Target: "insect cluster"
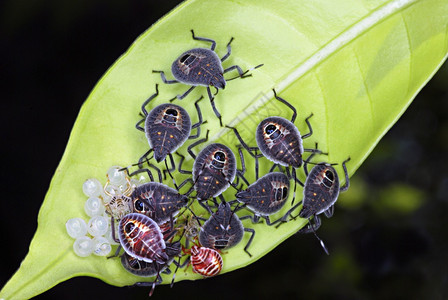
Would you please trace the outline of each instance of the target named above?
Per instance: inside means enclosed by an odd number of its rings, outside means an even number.
[[[110,255],[108,259],[120,261],[125,270],[142,278],[134,285],[151,287],[150,295],[163,280],[161,274],[173,273],[172,284],[179,269],[191,267],[193,272],[208,277],[218,275],[225,265],[227,250],[244,241],[244,252],[251,258],[250,248],[256,234],[253,224],[264,223],[268,226],[280,226],[299,217],[308,220],[308,225],[298,232],[315,234],[321,223],[319,215],[323,213],[328,217],[332,216],[339,192],[347,190],[349,182],[346,165],[349,158],[342,163],[346,182],[343,187],[339,187],[339,178],[332,164],[324,162],[312,162],[313,157],[323,153],[315,144],[315,148],[305,148],[302,141],[313,134],[311,123],[312,113],[304,120],[309,130],[307,134],[301,135],[295,124],[297,113],[295,108],[273,90],[275,99],[290,109],[293,113],[291,120],[278,116],[269,116],[260,122],[254,134],[256,145],[248,145],[241,136],[237,128],[228,126],[239,141],[238,145],[226,145],[219,143],[208,143],[209,131],[201,130],[204,124],[199,102],[203,96],[195,100],[195,124],[185,108],[170,102],[183,99],[197,86],[205,86],[213,110],[222,125],[222,117],[215,105],[215,97],[220,89],[224,89],[229,80],[253,76],[249,72],[263,65],[243,71],[237,64],[224,68],[221,64],[230,56],[232,39],[227,43],[227,53],[221,58],[215,53],[216,41],[196,36],[192,30],[193,40],[212,44],[210,48],[195,48],[184,52],[172,63],[171,72],[175,79],[167,80],[164,71],[152,71],[159,74],[165,84],[183,83],[191,86],[184,93],[173,98],[169,102],[147,109],[154,99],[159,98],[159,86],[155,85],[155,91],[141,106],[142,119],[134,126],[145,134],[150,149],[139,158],[137,163],[125,168],[113,167],[107,172],[107,180],[104,186],[96,179],[88,179],[82,189],[88,198],[85,208],[87,214],[93,218],[87,224],[80,218],[70,219],[66,225],[69,235],[75,238],[74,251],[78,256],[97,255],[109,255],[112,245],[118,245],[114,255]],[[252,158],[250,162],[255,166],[255,181],[251,183],[245,176],[247,170],[244,152]],[[259,178],[260,159],[273,161],[271,170]],[[295,203],[297,183],[303,187],[303,200]],[[302,166],[307,180],[301,183],[296,173]],[[189,157],[177,150],[189,140],[194,140],[186,148]],[[233,199],[225,199],[222,193],[228,189],[234,189]],[[238,75],[225,80],[224,74],[236,70]],[[186,162],[191,159],[193,163],[191,168],[186,167]],[[184,179],[177,183],[173,174]],[[281,216],[275,220],[270,219],[275,214]],[[238,148],[237,156],[230,148]],[[328,249],[318,237],[326,253]],[[290,208],[285,205],[291,197]],[[310,153],[306,159],[302,156],[306,152]],[[213,94],[210,87],[214,87],[217,91]],[[310,163],[315,166],[308,172]]]

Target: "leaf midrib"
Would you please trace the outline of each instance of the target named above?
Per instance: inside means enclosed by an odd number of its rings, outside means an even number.
[[[319,49],[307,59],[301,63],[284,79],[279,82],[275,87],[277,93],[281,93],[281,91],[285,89],[324,61],[357,38],[363,33],[391,16],[417,2],[417,0],[396,0],[377,8],[354,24],[342,32]],[[240,121],[245,119],[245,116],[250,115],[265,104],[264,100],[266,97],[270,99],[274,97],[272,90],[269,90],[264,96],[253,103],[244,110],[231,121],[229,122],[229,126],[235,127]],[[224,128],[211,139],[216,140],[228,132],[229,128]]]

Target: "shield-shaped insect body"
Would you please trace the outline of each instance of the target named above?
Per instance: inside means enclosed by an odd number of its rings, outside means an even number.
[[[193,167],[193,172],[192,174],[194,183],[195,183],[194,187],[197,193],[197,199],[202,200],[210,199],[219,195],[230,186],[234,179],[236,174],[236,159],[234,154],[227,146],[217,143],[209,145],[200,152],[196,158]]]

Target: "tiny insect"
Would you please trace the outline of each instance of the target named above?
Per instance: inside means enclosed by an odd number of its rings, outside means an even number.
[[[279,172],[272,172],[267,174],[260,178],[258,178],[258,158],[255,159],[255,168],[256,180],[254,183],[250,184],[244,176],[246,169],[245,162],[241,146],[238,149],[242,166],[242,170],[237,170],[238,176],[247,184],[247,189],[238,191],[235,196],[237,201],[243,203],[242,208],[246,207],[255,214],[252,216],[246,216],[240,217],[240,220],[250,218],[253,223],[258,223],[260,218],[261,217],[265,219],[267,225],[271,226],[280,222],[285,222],[289,214],[298,206],[295,206],[287,212],[284,216],[273,222],[270,219],[270,215],[280,211],[285,204],[289,196],[290,184],[290,178],[283,173]]]
[[[323,213],[329,218],[334,214],[334,205],[338,198],[339,192],[345,192],[349,187],[349,178],[346,166],[346,163],[351,159],[349,158],[342,163],[346,181],[344,186],[340,186],[338,174],[331,164],[325,163],[320,163],[314,166],[309,173],[305,163],[305,173],[307,176],[303,193],[303,204],[302,209],[299,214],[299,217],[309,219],[313,216],[316,223],[320,225],[320,218],[317,216]],[[302,232],[310,231],[316,229],[317,225],[311,225],[311,220],[309,226],[301,231]]]
[[[245,74],[251,70],[244,72],[237,64],[224,69],[222,64],[231,54],[231,44],[233,36],[227,45],[227,53],[220,59],[215,51],[216,42],[212,39],[195,36],[194,31],[191,29],[192,39],[211,43],[211,48],[195,48],[182,53],[173,63],[171,67],[171,71],[175,79],[173,80],[167,80],[163,71],[153,70],[153,73],[160,73],[163,82],[167,84],[182,83],[192,86],[186,92],[181,95],[177,95],[173,100],[176,98],[180,100],[184,98],[197,86],[205,86],[207,89],[208,96],[214,112],[219,119],[221,127],[222,121],[221,115],[214,105],[214,95],[211,94],[210,86],[215,87],[215,90],[224,89],[226,85],[226,80],[223,74],[233,70],[237,70],[239,75],[235,78],[227,79],[227,81],[240,77],[251,76]],[[261,67],[259,65],[251,69]]]
[[[334,205],[337,200],[339,193],[346,191],[349,187],[349,179],[346,164],[350,159],[345,160],[342,165],[345,175],[346,182],[344,186],[340,187],[338,174],[331,164],[325,163],[320,163],[314,166],[308,174],[307,166],[308,162],[312,156],[310,156],[307,160],[304,165],[305,174],[307,175],[303,192],[303,205],[298,217],[304,218],[308,219],[309,224],[305,227],[299,230],[298,233],[313,233],[320,243],[326,254],[329,255],[329,252],[323,241],[317,236],[316,231],[321,225],[319,214],[324,213],[327,218],[331,217],[334,212]],[[311,221],[311,217],[314,217],[314,225]],[[298,218],[295,215],[293,219]]]
[[[156,85],[156,93],[151,96],[142,104],[141,108],[144,118],[137,122],[136,127],[139,130],[145,132],[150,148],[139,160],[140,165],[153,151],[154,155],[154,159],[158,162],[164,161],[166,156],[170,156],[172,164],[174,164],[171,154],[189,139],[193,139],[199,137],[200,133],[200,125],[203,123],[202,116],[198,103],[203,97],[201,96],[195,103],[196,108],[199,121],[192,125],[190,117],[186,110],[178,105],[166,103],[157,106],[148,112],[146,108],[150,101],[154,99],[158,94],[158,85]],[[196,134],[190,136],[191,130],[197,128]],[[144,122],[145,124],[144,128],[139,125]]]
[[[284,205],[288,199],[290,186],[289,178],[283,173],[279,172],[273,172],[265,175],[250,185],[243,191],[238,192],[235,196],[238,201],[245,204],[245,206],[254,212],[254,217],[251,217],[253,223],[258,223],[260,217],[262,217],[266,220],[266,224],[270,226],[276,224],[284,219],[283,217],[271,223],[269,216],[279,211]],[[244,219],[245,217],[240,218]]]
[[[170,274],[171,272],[169,266],[174,260],[174,258],[181,255],[181,245],[179,241],[172,243],[166,243],[165,253],[169,256],[169,260],[165,264],[161,264],[153,261],[152,263],[147,262],[136,258],[125,253],[121,258],[121,262],[124,268],[129,272],[135,275],[142,277],[150,277],[155,276],[159,273],[163,273]],[[143,283],[139,282],[135,285],[146,285],[153,284],[147,282]]]
[[[202,246],[219,250],[227,249],[234,246],[239,243],[242,239],[244,231],[252,233],[251,235],[244,249],[244,250],[250,257],[252,256],[248,249],[255,235],[255,230],[251,228],[244,228],[241,221],[227,202],[222,202],[218,207],[217,211],[212,214],[202,227],[199,236],[199,241]]]
[[[171,272],[168,266],[172,263],[177,264],[174,260],[175,257],[180,257],[181,253],[181,245],[179,241],[172,243],[166,243],[165,253],[168,255],[169,259],[166,263],[162,264],[154,261],[151,263],[138,259],[134,257],[130,256],[126,253],[122,256],[121,261],[124,268],[129,272],[135,275],[142,277],[148,277],[157,276],[153,282],[137,282],[132,286],[139,286],[141,287],[152,286],[148,296],[152,296],[156,285],[162,283],[162,278],[160,275],[161,273],[170,274]]]
[[[166,245],[161,232],[160,228],[155,221],[145,215],[136,213],[132,213],[123,217],[120,221],[118,227],[118,239],[115,238],[115,233],[113,232],[114,239],[120,244],[127,254],[140,260],[151,263],[154,261],[161,264],[165,264],[169,260],[169,256],[165,252]],[[112,230],[114,231],[114,226],[112,226]]]
[[[193,272],[202,275],[206,277],[210,277],[218,275],[222,269],[223,265],[223,261],[221,256],[219,252],[213,249],[204,247],[200,247],[196,245],[193,245],[190,250],[191,256],[190,260],[192,267]]]
[[[199,219],[203,219],[199,217],[201,216],[196,216],[192,214],[182,219],[184,220],[178,220],[177,223],[179,230],[183,229],[182,237],[183,236],[185,236],[185,247],[189,249],[189,243],[194,240],[198,238],[197,237],[200,231],[200,226]]]
[[[276,166],[292,167],[294,171],[293,174],[294,181],[303,186],[303,183],[298,180],[296,174],[296,169],[302,166],[303,162],[302,155],[304,151],[315,153],[322,153],[322,151],[315,149],[303,149],[302,140],[311,136],[313,132],[309,119],[314,115],[312,114],[305,119],[305,121],[309,129],[309,133],[302,135],[294,124],[297,114],[296,109],[287,101],[277,95],[273,88],[274,95],[277,100],[283,103],[293,111],[293,115],[290,121],[284,118],[275,116],[266,118],[259,123],[256,130],[256,137],[257,147],[249,147],[244,141],[235,127],[226,126],[233,130],[241,144],[253,157],[258,158],[264,156],[275,163],[269,172],[272,172]],[[254,149],[259,149],[262,154],[253,154]],[[294,186],[294,196],[295,194],[296,186]],[[293,197],[292,203],[293,205],[295,197]]]
[[[182,168],[183,156],[177,153],[181,158],[178,169],[180,173],[188,174],[192,174],[192,178],[188,178],[178,186],[180,188],[188,182],[192,182],[193,186],[185,195],[189,195],[193,189],[196,190],[196,197],[201,205],[203,201],[219,196],[224,191],[231,185],[236,175],[236,158],[230,148],[222,144],[216,143],[211,144],[205,147],[197,156],[192,152],[192,148],[208,140],[208,130],[206,137],[188,146],[188,152],[194,160],[193,169],[192,171],[183,170]]]
[[[217,143],[213,143],[204,148],[198,155],[195,160],[192,174],[195,185],[196,195],[197,199],[202,200],[208,199],[219,195],[228,188],[235,178],[236,172],[236,159],[232,151],[225,145]]]
[[[111,197],[111,200],[105,204],[106,211],[113,219],[120,220],[123,216],[132,212],[132,201],[130,197],[133,191],[133,187],[128,177],[126,177],[126,188],[123,192],[118,192],[115,190],[109,191],[108,187],[111,181],[108,179],[104,188],[104,193],[110,197]]]
[[[173,217],[178,213],[181,208],[186,206],[189,200],[187,196],[181,194],[176,190],[163,184],[155,182],[148,182],[135,188],[131,196],[134,212],[143,214],[148,216],[158,224],[164,223],[168,221],[173,221]]]

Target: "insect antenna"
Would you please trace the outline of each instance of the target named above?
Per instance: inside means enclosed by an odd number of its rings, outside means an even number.
[[[151,289],[149,293],[149,297],[151,297],[153,295],[155,288],[156,284],[158,281],[162,281],[162,278],[161,278],[159,265],[156,262],[155,264],[157,271],[157,275],[154,281],[153,281]]]
[[[256,66],[249,69],[248,69],[237,76],[229,78],[230,79],[226,79],[224,80],[229,81],[239,78],[243,78],[250,77],[253,75],[251,74],[246,74],[249,73],[251,71],[263,66],[265,64],[260,64]]]
[[[323,241],[317,234],[314,228],[314,227],[311,223],[310,217],[309,219],[308,217],[308,221],[312,230],[313,233],[317,239],[320,243],[323,249],[328,256],[329,254],[329,252]]]

